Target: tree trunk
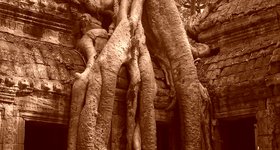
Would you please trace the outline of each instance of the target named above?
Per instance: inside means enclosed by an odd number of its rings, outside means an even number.
[[[156,94],[157,90],[154,72],[150,55],[146,45],[146,40],[144,35],[144,31],[141,23],[138,24],[138,29],[136,33],[139,38],[139,51],[140,55],[139,62],[140,73],[142,82],[141,81],[140,100],[140,124],[142,148],[144,150],[153,150],[157,149],[156,134],[156,127],[155,114],[154,101]]]
[[[127,149],[157,150],[156,133],[155,109],[153,104],[157,89],[149,50],[146,45],[146,40],[141,21],[142,11],[144,0],[121,0],[119,15],[117,21],[117,26],[108,42],[100,54],[94,65],[90,70],[88,81],[88,86],[84,85],[82,90],[74,86],[73,92],[77,92],[72,95],[71,111],[77,114],[81,109],[80,118],[71,118],[70,120],[78,121],[77,140],[76,145],[78,150],[107,150],[110,136],[112,115],[116,87],[117,75],[121,65],[127,62],[131,53],[131,48],[135,53],[139,52],[139,59],[132,60],[138,55],[132,57],[131,71],[130,74],[132,78],[128,94],[128,112],[127,119],[128,127],[127,134],[128,142]],[[176,98],[179,104],[181,123],[182,121],[182,148],[186,150],[196,150],[200,149],[201,138],[200,125],[200,109],[201,97],[199,87],[199,83],[190,46],[184,28],[174,1],[166,0],[146,0],[145,4],[146,18],[146,32],[152,31],[150,39],[156,38],[157,43],[152,43],[160,50],[153,53],[163,53],[170,65],[176,93]],[[84,103],[75,100],[75,97],[84,97]],[[68,146],[76,150],[74,145],[70,140]],[[74,85],[80,85],[79,80],[77,80]],[[77,105],[79,109],[76,111],[73,105]],[[139,81],[139,72],[141,81]]]
[[[180,116],[182,124],[181,131],[182,136],[181,136],[183,144],[182,145],[184,150],[196,150],[200,149],[201,136],[200,129],[200,110],[199,105],[201,98],[199,88],[199,82],[196,69],[187,36],[174,1],[166,0],[147,0],[146,3],[145,8],[149,25],[158,41],[164,45],[159,46],[166,52],[169,60],[171,64],[172,71],[175,87],[176,92],[177,100],[179,104]]]
[[[122,64],[127,61],[130,38],[130,26],[127,19],[123,19],[115,30],[113,34],[104,48],[101,53],[97,60],[93,70],[91,70],[91,74],[90,83],[89,83],[84,107],[83,108],[80,117],[80,124],[78,132],[78,139],[77,146],[78,150],[107,149],[111,127],[111,123],[114,100],[116,86],[117,74]],[[118,37],[122,37],[121,39]]]

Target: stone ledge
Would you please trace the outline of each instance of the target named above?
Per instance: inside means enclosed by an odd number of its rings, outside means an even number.
[[[258,110],[257,106],[252,108],[239,109],[235,110],[227,111],[215,113],[215,117],[216,119],[223,118],[233,117],[250,116],[255,116],[255,115]]]
[[[73,24],[72,20],[69,18],[62,18],[56,15],[48,15],[43,13],[28,11],[30,10],[24,10],[23,8],[19,8],[12,5],[8,5],[0,2],[0,19],[1,17],[0,26],[0,31],[23,37],[39,40],[70,47],[73,47],[74,38],[72,34]]]
[[[278,10],[280,6],[280,2],[277,0],[269,0],[271,1],[263,0],[232,0],[230,1],[223,1],[218,4],[214,4],[214,6],[211,10],[209,14],[208,15],[208,11],[204,11],[199,17],[198,19],[195,19],[194,26],[193,28],[200,33],[200,32],[205,31],[214,27],[217,27],[222,24],[226,23],[233,22],[233,20],[238,20],[246,15],[246,19],[247,18],[253,14],[257,14],[257,13],[262,11],[265,12],[270,9],[278,8]]]

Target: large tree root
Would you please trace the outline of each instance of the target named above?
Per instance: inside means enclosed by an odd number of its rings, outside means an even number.
[[[162,44],[162,48],[167,54],[168,59],[170,60],[176,93],[177,100],[179,105],[180,116],[182,124],[181,125],[181,134],[183,145],[182,149],[189,150],[195,150],[200,149],[201,138],[200,117],[200,112],[199,103],[201,100],[199,88],[199,83],[193,57],[191,52],[190,45],[177,9],[175,3],[168,0],[147,0],[145,7],[146,12],[149,23],[149,25],[158,41]]]
[[[155,108],[154,107],[154,99],[156,95],[157,90],[155,78],[152,64],[150,55],[145,43],[145,39],[144,32],[142,25],[143,24],[139,24],[138,28],[137,32],[138,31],[137,35],[140,36],[139,39],[139,53],[140,51],[139,65],[141,77],[142,83],[141,81],[140,100],[140,124],[142,148],[144,150],[153,150],[157,149],[156,134]]]
[[[86,70],[88,75],[88,81],[76,81],[73,88],[71,111],[76,117],[80,112],[80,118],[71,118],[78,123],[77,140],[76,145],[78,150],[106,150],[108,145],[111,129],[111,124],[114,101],[118,71],[123,64],[128,62],[129,70],[131,79],[127,99],[128,99],[127,106],[128,111],[127,116],[127,150],[133,149],[136,150],[153,150],[157,149],[156,134],[155,109],[153,104],[157,89],[149,50],[147,49],[145,36],[141,21],[144,0],[122,0],[120,4],[117,22],[117,26],[109,40],[92,67]],[[146,18],[149,22],[144,26],[149,28],[152,33],[146,35],[152,35],[161,45],[156,45],[156,48],[164,52],[169,63],[173,80],[180,111],[182,134],[182,149],[189,150],[196,150],[201,148],[201,113],[200,109],[201,95],[200,87],[189,42],[177,9],[173,1],[165,0],[148,0],[145,4],[146,10]],[[74,142],[69,141],[69,147],[75,147]],[[70,131],[74,133],[75,129]],[[74,148],[68,150],[76,150]]]
[[[128,20],[123,19],[119,24],[115,30],[115,31],[106,45],[96,61],[94,68],[91,72],[91,76],[90,81],[88,88],[84,106],[80,116],[80,124],[78,132],[78,138],[79,142],[77,144],[79,150],[92,150],[107,149],[111,127],[111,123],[114,100],[115,91],[116,87],[117,74],[122,64],[127,61],[128,55],[129,46],[130,38],[130,26]],[[121,39],[118,37],[122,37]]]
[[[93,42],[94,41],[96,36],[107,33],[106,32],[106,31],[102,29],[94,29],[87,31],[83,37],[78,41],[77,47],[80,52],[85,55],[86,59],[87,59],[86,68],[83,72],[84,73],[77,73],[75,74],[76,78],[76,80],[73,85],[72,91],[72,95],[70,115],[68,137],[68,150],[76,150],[77,138],[78,127],[80,114],[84,105],[85,101],[84,101],[87,90],[88,92],[87,88],[89,80],[90,72],[94,64],[97,53],[94,47]]]
[[[127,138],[127,145],[126,150],[132,150],[133,143],[133,139],[136,126],[136,116],[138,99],[138,95],[140,83],[141,81],[140,76],[140,72],[138,62],[139,53],[138,48],[135,48],[135,46],[132,50],[132,57],[130,61],[128,63],[128,70],[130,77],[130,84],[127,93],[127,134],[126,132]]]

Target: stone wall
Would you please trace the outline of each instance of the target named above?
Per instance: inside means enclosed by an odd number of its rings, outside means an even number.
[[[280,24],[279,20],[280,8],[280,1],[270,1],[260,0],[256,1],[238,0],[233,0],[228,2],[223,1],[220,5],[203,20],[199,28],[201,32],[198,37],[200,42],[206,42],[212,47],[219,47],[220,51],[218,55],[203,59],[198,65],[200,77],[201,80],[208,89],[213,102],[214,116],[213,124],[218,130],[219,120],[230,119],[234,119],[248,117],[255,117],[257,121],[257,146],[261,149],[279,149],[279,127],[280,123],[279,110],[279,78],[280,69],[279,66]],[[215,131],[217,143],[223,140],[218,137],[217,131]]]

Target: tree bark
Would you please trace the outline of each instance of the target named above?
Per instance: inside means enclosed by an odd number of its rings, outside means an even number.
[[[117,74],[122,64],[127,61],[128,55],[129,46],[130,38],[130,27],[129,23],[127,19],[123,19],[117,27],[96,61],[94,68],[91,72],[91,77],[86,96],[85,103],[80,116],[80,124],[78,132],[78,140],[77,144],[79,150],[107,149],[111,127],[111,123],[114,100],[116,86]]]
[[[201,134],[200,131],[200,111],[199,104],[201,100],[199,88],[199,82],[196,69],[187,36],[174,1],[166,0],[147,0],[146,3],[145,8],[149,24],[153,32],[157,39],[163,44],[162,47],[167,54],[167,56],[171,64],[172,72],[173,77],[175,86],[176,94],[179,105],[180,116],[182,124],[181,131],[182,136],[181,136],[183,144],[182,145],[184,150],[196,150],[200,149]]]
[[[88,86],[84,85],[82,89],[75,85],[83,84],[77,81],[74,86],[73,90],[80,93],[73,93],[72,97],[73,105],[77,105],[77,110],[71,106],[71,111],[77,114],[81,109],[80,118],[71,118],[79,122],[76,145],[78,150],[103,150],[108,149],[108,145],[111,129],[111,124],[115,93],[118,72],[122,64],[126,63],[130,59],[131,49],[139,53],[139,58],[132,61],[130,65],[131,85],[128,94],[128,113],[127,117],[128,129],[127,137],[128,139],[127,149],[157,150],[156,133],[156,126],[154,100],[157,90],[155,78],[149,50],[146,45],[146,40],[141,20],[144,0],[122,0],[120,6],[119,14],[117,22],[117,26],[108,42],[100,54],[94,65],[89,71]],[[153,42],[159,50],[153,53],[164,53],[164,56],[170,64],[171,71],[176,93],[176,98],[179,104],[181,123],[182,121],[182,149],[189,150],[196,150],[200,149],[201,140],[200,113],[201,94],[199,88],[200,84],[198,80],[197,74],[190,46],[184,28],[174,1],[166,0],[146,0],[145,6],[147,25],[146,32],[153,31],[147,35],[153,36],[151,39],[155,37],[159,44]],[[84,97],[84,104],[74,99],[77,97]],[[136,109],[140,109],[138,115]],[[134,58],[137,57],[136,52]]]
[[[155,114],[154,101],[156,94],[157,90],[154,72],[150,55],[148,50],[146,44],[143,27],[141,23],[139,23],[138,26],[136,33],[138,37],[139,41],[139,53],[140,51],[139,66],[140,72],[142,83],[141,81],[140,100],[140,124],[142,148],[144,150],[153,150],[157,149],[156,134],[156,127]]]

